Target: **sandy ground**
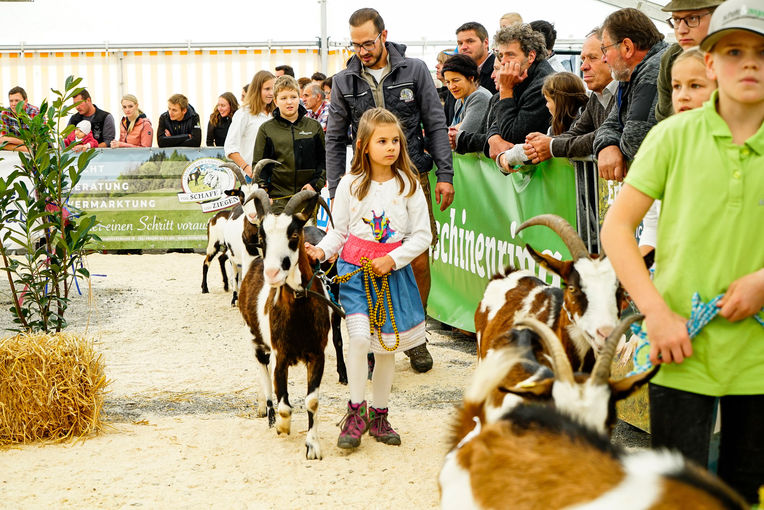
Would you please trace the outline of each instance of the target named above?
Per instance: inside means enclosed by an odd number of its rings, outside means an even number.
[[[56,445],[33,445],[0,450],[0,508],[183,508],[192,507],[241,508],[432,508],[438,505],[437,475],[446,449],[449,419],[475,364],[474,341],[443,332],[428,332],[435,368],[424,375],[413,372],[405,355],[398,358],[390,405],[391,421],[403,438],[401,447],[386,446],[364,437],[360,448],[350,453],[336,447],[338,427],[348,395],[347,387],[338,383],[334,350],[329,344],[318,417],[324,459],[320,461],[306,461],[303,450],[308,421],[304,410],[305,370],[302,364],[290,371],[290,400],[295,407],[291,436],[280,436],[255,414],[257,387],[255,359],[238,310],[230,307],[230,293],[224,293],[217,265],[210,268],[210,294],[200,294],[201,254],[171,253],[158,255],[93,255],[88,258],[91,272],[100,275],[92,279],[92,302],[75,294],[68,316],[73,331],[82,331],[95,340],[96,349],[103,354],[110,382],[105,409],[111,429],[85,441]],[[5,310],[9,304],[7,287],[0,289],[0,303]],[[0,329],[11,325],[7,312],[0,316]]]
[[[450,418],[475,365],[475,342],[463,336],[432,327],[427,336],[435,367],[425,375],[413,372],[405,355],[398,358],[390,405],[390,420],[402,437],[402,446],[387,446],[364,437],[360,448],[351,453],[337,448],[338,422],[343,416],[349,390],[338,383],[334,347],[329,344],[318,418],[324,460],[307,462],[303,452],[308,423],[304,405],[306,382],[304,365],[290,371],[290,399],[295,408],[290,436],[280,436],[255,414],[258,387],[253,351],[238,309],[230,307],[230,293],[223,293],[218,265],[210,267],[209,294],[200,294],[202,254],[181,253],[145,255],[91,255],[88,262],[92,277],[92,300],[75,294],[67,316],[72,330],[85,333],[103,355],[110,384],[104,408],[109,430],[83,441],[0,449],[0,508],[219,508],[232,509],[363,508],[431,508],[439,506],[437,478],[446,449]],[[617,428],[617,441],[627,445],[644,444],[644,436],[625,425]],[[7,285],[0,284],[0,306],[4,311],[11,305]],[[9,313],[0,314],[0,330],[11,326]]]

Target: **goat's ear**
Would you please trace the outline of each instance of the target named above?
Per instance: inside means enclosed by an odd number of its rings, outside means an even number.
[[[243,192],[239,189],[228,189],[230,190],[225,190],[224,193],[227,196],[236,196],[240,198],[241,201],[245,198]]]
[[[524,398],[528,398],[532,399],[537,398],[542,398],[544,399],[552,397],[552,389],[555,379],[553,378],[547,378],[530,383],[513,386],[508,388],[502,386],[501,390],[517,395]]]
[[[573,265],[573,261],[561,261],[549,255],[542,254],[533,249],[530,245],[526,244],[526,248],[535,261],[548,270],[552,271],[566,281]]]
[[[637,374],[617,380],[609,382],[613,397],[616,401],[625,399],[650,380],[657,372],[660,366],[656,366],[650,370],[642,373]]]

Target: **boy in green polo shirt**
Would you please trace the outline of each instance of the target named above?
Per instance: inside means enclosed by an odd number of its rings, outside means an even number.
[[[702,107],[665,120],[652,129],[644,141],[630,169],[623,188],[609,212],[602,230],[603,246],[623,284],[646,317],[645,323],[651,346],[650,360],[662,366],[650,386],[651,433],[654,445],[675,448],[702,465],[706,465],[717,399],[721,406],[722,426],[718,474],[751,502],[757,501],[757,489],[764,481],[764,328],[753,318],[764,306],[764,89],[764,12],[744,0],[728,0],[713,13],[707,37],[702,41],[709,76],[718,80],[718,90]],[[662,200],[653,282],[642,262],[633,234],[642,217],[656,198]],[[690,342],[686,325],[695,291],[707,302],[721,294],[718,315]]]
[[[258,185],[266,190],[272,201],[271,211],[278,214],[283,210],[287,202],[287,198],[304,189],[308,189],[319,192],[326,182],[324,132],[319,122],[306,116],[307,110],[300,102],[298,81],[289,76],[280,76],[274,83],[274,100],[276,107],[273,113],[273,118],[263,123],[258,132],[255,143],[252,167],[263,158],[278,160],[282,165],[270,165],[262,171],[257,180]]]

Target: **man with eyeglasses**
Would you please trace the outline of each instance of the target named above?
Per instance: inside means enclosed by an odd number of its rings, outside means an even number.
[[[671,70],[675,59],[684,50],[699,45],[708,32],[712,12],[725,0],[673,0],[661,9],[672,14],[666,21],[673,29],[677,42],[673,44],[667,49],[662,58],[658,78],[658,101],[656,105],[655,115],[658,122],[673,114],[671,95],[672,91],[671,82]]]
[[[592,151],[597,159],[600,178],[621,181],[626,174],[627,164],[632,160],[649,130],[656,124],[655,107],[657,100],[657,78],[661,57],[668,45],[651,20],[642,12],[633,8],[625,8],[610,14],[605,20],[602,27],[602,43],[601,50],[614,78],[619,82],[616,92],[616,103],[606,119],[596,132]]]
[[[442,211],[449,207],[454,197],[452,160],[445,115],[429,70],[422,60],[405,57],[405,46],[388,41],[383,19],[375,9],[363,8],[354,12],[349,19],[351,44],[348,48],[356,54],[348,61],[346,69],[334,74],[326,135],[326,169],[329,191],[332,198],[346,169],[346,149],[349,127],[352,139],[356,138],[359,120],[363,112],[378,106],[388,109],[398,117],[406,136],[409,155],[418,170],[429,208],[434,243],[437,239],[437,231],[432,213],[431,195],[428,174],[434,162],[436,166],[437,183],[434,191],[435,199]],[[429,255],[426,251],[411,263],[425,311],[430,288]],[[406,352],[414,370],[425,373],[432,367],[432,358],[425,343]]]

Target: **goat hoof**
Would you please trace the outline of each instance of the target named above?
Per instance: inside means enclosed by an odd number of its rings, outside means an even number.
[[[209,293],[209,291],[207,287],[202,287],[202,293],[204,294]]]
[[[320,450],[320,446],[318,444],[314,445],[310,443],[306,442],[305,447],[306,445],[306,460],[322,460],[322,455]]]
[[[348,381],[347,374],[340,374],[339,377],[339,383],[343,385],[347,385],[348,383]]]
[[[269,428],[272,428],[275,424],[276,419],[275,415],[275,411],[273,408],[269,408],[267,412],[268,420],[268,424]]]

